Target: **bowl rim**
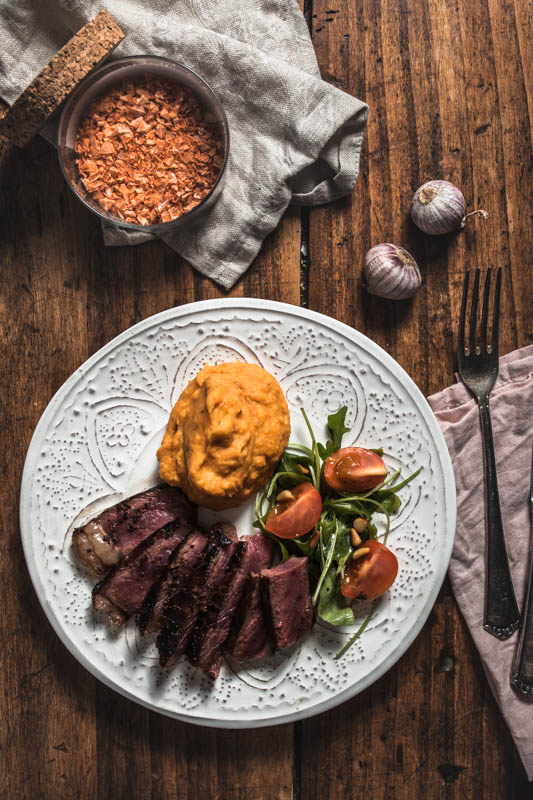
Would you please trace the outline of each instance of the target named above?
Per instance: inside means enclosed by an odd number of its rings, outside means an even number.
[[[144,233],[152,233],[169,231],[187,219],[196,216],[212,197],[214,192],[224,176],[229,156],[230,146],[230,129],[226,113],[222,103],[208,82],[194,70],[181,62],[163,56],[136,54],[106,61],[90,72],[77,86],[66,100],[60,115],[57,131],[57,148],[60,167],[67,184],[81,203],[94,214],[107,223],[117,228],[121,228]],[[191,210],[170,221],[146,225],[142,225],[114,219],[90,205],[76,189],[67,173],[60,144],[60,137],[64,127],[67,114],[79,100],[85,89],[87,84],[92,84],[102,73],[111,72],[121,66],[125,66],[127,62],[136,62],[142,60],[161,62],[180,67],[191,74],[204,85],[220,113],[225,135],[225,149],[223,162],[218,176],[208,194]]]

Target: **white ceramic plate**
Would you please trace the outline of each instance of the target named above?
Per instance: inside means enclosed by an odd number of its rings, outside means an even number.
[[[420,631],[434,603],[449,563],[455,528],[455,493],[452,469],[445,443],[429,406],[411,379],[387,353],[358,332],[329,318],[297,307],[263,300],[227,299],[194,303],[161,313],[137,324],[110,342],[78,369],[54,396],[37,426],[27,454],[21,490],[21,526],[24,551],[35,590],[54,629],[71,653],[96,677],[125,696],[164,714],[201,725],[242,728],[289,722],[329,709],[367,688],[398,660]],[[291,409],[292,441],[308,441],[299,409],[304,405],[318,434],[325,435],[325,417],[345,403],[349,408],[347,420],[352,429],[342,443],[384,448],[386,464],[407,474],[422,466],[421,474],[401,492],[403,507],[393,520],[389,544],[399,559],[399,578],[379,603],[378,611],[357,643],[339,661],[332,658],[354,630],[316,625],[311,635],[289,654],[273,656],[262,668],[244,668],[234,662],[224,664],[219,679],[213,684],[183,661],[167,676],[159,670],[154,645],[139,638],[131,622],[117,635],[92,613],[90,595],[92,583],[77,565],[70,546],[71,530],[106,507],[158,482],[156,452],[171,408],[183,388],[204,364],[240,360],[261,364],[279,380]],[[218,516],[235,520],[240,534],[251,532],[252,503],[236,511]],[[362,603],[357,616],[362,621],[368,608]],[[215,512],[205,512],[202,519],[207,523]]]

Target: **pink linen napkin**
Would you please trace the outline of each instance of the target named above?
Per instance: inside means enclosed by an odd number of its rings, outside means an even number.
[[[501,643],[483,629],[485,507],[481,431],[477,403],[462,382],[428,398],[444,434],[454,467],[458,507],[456,535],[449,571],[454,593],[480,655],[487,678],[519,751],[529,779],[533,781],[533,701],[516,693],[510,686],[510,674],[518,639],[518,632]],[[529,493],[531,454],[533,442],[533,345],[508,354],[500,359],[499,376],[490,397],[490,404],[500,498],[507,550],[517,601],[521,609],[524,601],[530,530],[528,497]]]

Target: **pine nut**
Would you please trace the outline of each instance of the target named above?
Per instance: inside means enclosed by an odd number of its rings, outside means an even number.
[[[359,535],[353,527],[350,532],[350,537],[351,543],[354,548],[361,544],[361,539]]]
[[[356,550],[355,551],[352,556],[352,560],[355,560],[360,558],[370,553],[370,548],[366,547],[363,547]]]
[[[294,498],[294,496],[290,490],[282,490],[276,497],[276,502],[292,501]]]
[[[353,527],[357,533],[361,533],[365,531],[369,521],[367,519],[360,517],[354,518]]]

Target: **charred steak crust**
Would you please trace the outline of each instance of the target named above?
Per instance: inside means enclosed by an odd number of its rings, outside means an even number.
[[[311,630],[314,622],[314,613],[310,594],[307,564],[307,558],[293,556],[274,568],[262,570],[260,574],[260,583],[267,616],[272,629],[277,648],[281,649],[294,645],[307,633]]]
[[[212,530],[212,534],[215,542],[218,547],[226,546],[235,540],[235,527],[229,523],[222,522],[215,525]]]
[[[178,488],[161,485],[123,500],[107,509],[74,531],[72,541],[78,561],[94,575],[103,575],[108,568],[116,564],[150,534],[177,518],[194,525],[196,517],[196,508]]]
[[[238,571],[246,551],[247,545],[246,541],[239,541],[233,554],[224,579],[219,589],[207,607],[201,610],[196,624],[189,639],[187,647],[187,655],[192,664],[207,669],[213,659],[208,658],[208,663],[199,664],[202,653],[202,648],[211,626],[216,625],[218,616],[223,608],[229,591],[238,579]],[[218,654],[214,651],[213,658]]]
[[[217,678],[222,658],[222,653],[236,609],[241,599],[250,571],[257,571],[270,564],[273,556],[274,546],[272,539],[263,533],[257,533],[241,540],[230,565],[224,581],[205,612],[201,614],[189,641],[187,652],[190,661],[213,678]]]
[[[177,591],[171,592],[165,604],[163,615],[163,625],[157,637],[156,643],[159,653],[161,666],[165,667],[174,664],[183,653],[200,613],[206,610],[224,579],[238,542],[234,526],[229,523],[218,523],[209,534],[209,543],[204,557],[198,568],[194,571],[189,580],[178,587]]]
[[[176,549],[160,577],[150,588],[136,617],[137,625],[141,633],[155,633],[160,629],[163,622],[163,614],[166,601],[171,593],[177,591],[180,585],[188,584],[192,574],[203,556],[208,542],[207,534],[199,531],[194,531]]]
[[[106,611],[111,621],[121,625],[134,613],[140,632],[158,632],[156,643],[161,666],[170,668],[185,651],[192,663],[214,679],[218,676],[224,649],[242,663],[268,657],[276,648],[283,649],[298,643],[315,623],[309,587],[307,558],[294,557],[270,569],[274,548],[273,540],[261,532],[238,540],[234,526],[229,523],[217,523],[208,534],[194,529],[196,508],[177,487],[160,485],[115,504],[73,532],[73,546],[79,561],[95,575],[105,575],[92,590],[93,607]]]
[[[107,611],[113,622],[124,621],[139,610],[151,586],[161,575],[174,551],[193,530],[188,523],[178,518],[151,534],[109,571],[102,581],[95,586],[92,593],[93,606],[98,609]]]
[[[242,597],[232,623],[231,631],[225,646],[226,651],[232,655],[236,660],[243,663],[260,660],[273,654],[275,648],[271,620],[266,617],[260,584],[260,575],[252,572],[248,577]]]

